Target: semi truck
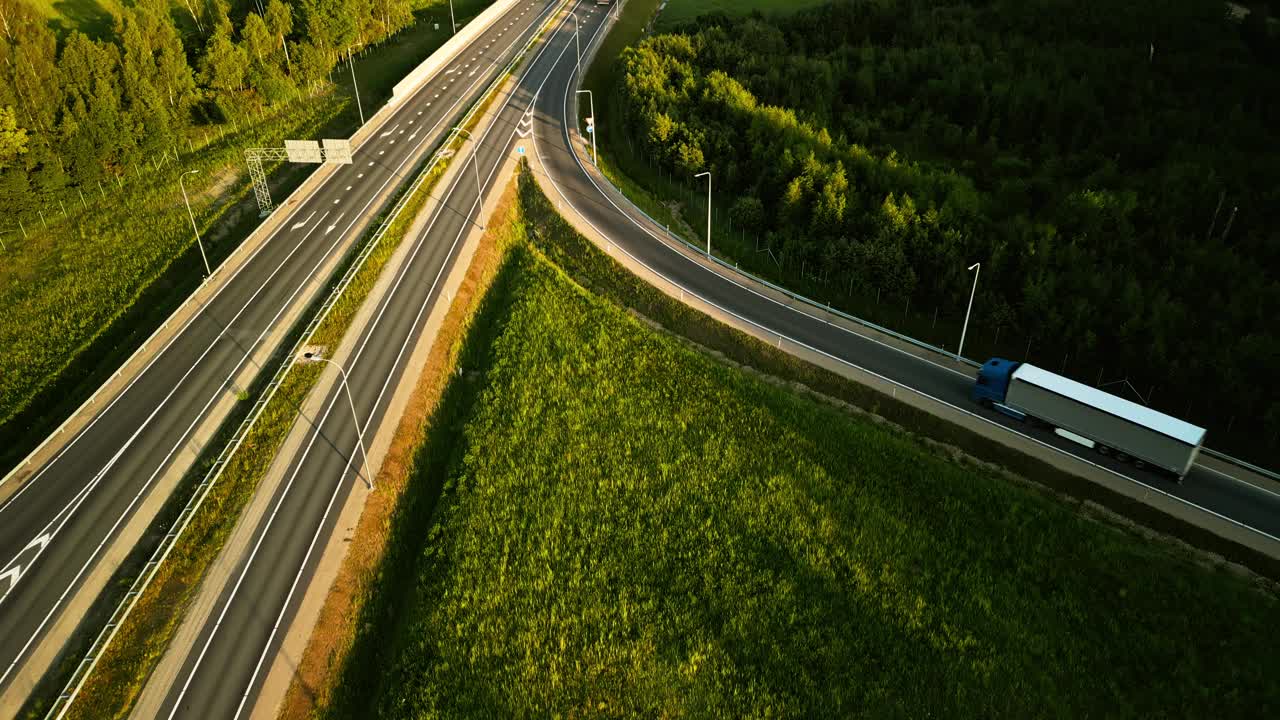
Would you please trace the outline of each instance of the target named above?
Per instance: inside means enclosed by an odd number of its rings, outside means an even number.
[[[1206,430],[1179,419],[1032,365],[1002,358],[992,358],[980,367],[971,395],[975,402],[1020,420],[1047,426],[1065,437],[1118,460],[1151,467],[1172,475],[1180,482],[1194,463],[1203,444]]]

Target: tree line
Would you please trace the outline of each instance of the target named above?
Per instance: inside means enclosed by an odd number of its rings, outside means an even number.
[[[1017,330],[1161,387],[1207,413],[1251,419],[1272,440],[1280,433],[1280,281],[1280,38],[1263,2],[1241,22],[1219,0],[1150,0],[1117,4],[1100,0],[849,0],[778,18],[709,16],[623,51],[617,89],[629,134],[644,154],[675,175],[713,170],[719,193],[736,198],[729,213],[736,227],[755,227],[784,262],[802,263],[832,282],[894,297],[948,303],[968,294],[971,262],[983,262],[975,322]]]
[[[177,4],[166,0],[141,0],[121,5],[110,37],[94,39],[77,30],[60,38],[25,0],[0,0],[0,209],[13,214],[35,208],[43,198],[73,187],[96,188],[96,182],[122,175],[128,167],[185,142],[192,126],[232,122],[252,112],[322,90],[331,71],[351,46],[379,41],[412,22],[411,0],[253,0],[233,6],[224,0]]]

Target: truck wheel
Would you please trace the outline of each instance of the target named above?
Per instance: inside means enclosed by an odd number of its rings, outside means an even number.
[[[979,403],[981,407],[989,410],[993,409],[993,402],[988,398],[983,398]]]
[[[1111,453],[1111,449],[1107,446],[1100,443],[1095,445],[1096,451],[1101,455],[1105,456],[1109,456]]]
[[[1125,453],[1120,451],[1115,451],[1114,458],[1118,461],[1123,463],[1127,463],[1131,460],[1130,456]]]
[[[1146,469],[1147,465],[1143,460],[1138,459],[1134,459],[1134,467],[1138,469]]]

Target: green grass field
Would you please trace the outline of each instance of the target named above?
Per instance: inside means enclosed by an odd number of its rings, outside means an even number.
[[[83,32],[93,38],[104,38],[114,32],[115,17],[121,5],[120,0],[21,0],[49,19],[50,24],[60,35],[76,30]]]
[[[721,13],[732,15],[744,15],[757,11],[767,14],[777,12],[792,12],[808,7],[822,4],[831,0],[670,0],[657,22],[656,31],[660,32],[704,14]]]
[[[1278,599],[1225,572],[1205,570],[1171,549],[1085,517],[1036,491],[941,457],[907,435],[760,381],[660,334],[577,284],[537,249],[558,243],[543,234],[548,224],[517,217],[509,257],[460,352],[461,371],[417,461],[420,488],[444,483],[438,505],[409,503],[392,530],[403,543],[382,572],[332,717],[1098,717],[1266,717],[1280,711],[1280,661],[1269,639],[1280,618]],[[521,206],[547,205],[525,186]]]

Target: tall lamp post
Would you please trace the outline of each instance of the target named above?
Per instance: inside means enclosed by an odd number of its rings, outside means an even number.
[[[710,259],[711,253],[711,224],[712,218],[711,195],[711,171],[706,171],[695,175],[695,179],[701,177],[706,176],[708,180],[708,197],[707,220],[707,255]]]
[[[591,90],[578,90],[576,94],[587,94],[589,98],[590,108],[590,116],[587,120],[588,124],[588,130],[592,137],[593,159],[593,164],[598,165],[598,157],[596,137],[598,133],[598,130],[595,119],[593,94]]]
[[[581,48],[580,44],[578,19],[575,12],[571,12],[570,15],[573,19],[575,24],[575,41],[577,49],[577,69],[580,74],[581,71]]]
[[[328,363],[339,370],[348,399],[358,436],[366,478],[366,483],[371,491],[374,490],[373,476],[369,470],[367,453],[365,447],[362,428],[356,411],[347,376],[342,366],[335,362],[315,353],[308,352],[303,354],[303,358],[308,361]]]
[[[483,207],[483,193],[479,170],[478,161],[479,146],[477,145],[473,152],[473,157],[479,202]],[[472,136],[470,132],[460,127],[455,126],[454,131],[460,134],[465,134],[470,140]]]
[[[353,81],[353,89],[355,93],[362,127],[365,123],[361,101],[355,74],[354,71],[354,64],[352,52],[352,46],[348,46],[349,63],[351,74]]]
[[[956,356],[957,360],[961,359],[963,351],[963,347],[970,315],[975,294],[976,294],[976,287],[980,271],[980,262],[972,265],[967,268],[970,271],[976,271],[974,277],[974,281],[962,330],[962,334]]]
[[[457,30],[457,26],[456,21],[454,14],[453,0],[449,0],[450,11],[452,30],[453,28],[453,34],[456,34]]]
[[[201,255],[206,271],[206,277],[211,276],[211,271],[191,208],[184,184],[185,176],[193,174],[197,174],[200,170],[191,170],[184,173],[180,176],[180,185],[193,230]]]

